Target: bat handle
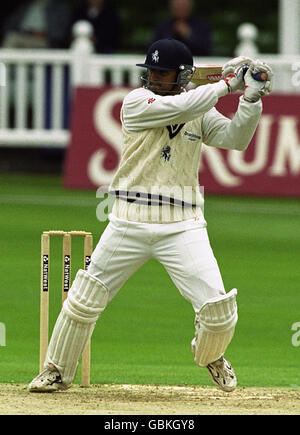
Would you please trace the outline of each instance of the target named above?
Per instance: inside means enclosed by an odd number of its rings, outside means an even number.
[[[260,81],[266,81],[268,78],[268,74],[265,72],[257,72],[259,73],[252,74],[252,76],[255,80]],[[246,67],[243,67],[243,75],[245,75],[248,69],[247,65]]]
[[[265,72],[257,72],[259,73],[252,74],[252,76],[255,80],[260,81],[266,81],[268,78],[268,74]]]

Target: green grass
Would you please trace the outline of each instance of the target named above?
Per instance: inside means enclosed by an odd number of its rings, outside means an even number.
[[[226,354],[236,369],[240,386],[281,386],[300,385],[299,357],[300,349],[292,346],[292,324],[300,321],[299,298],[300,269],[299,265],[300,227],[300,204],[294,199],[224,197],[206,196],[205,212],[211,243],[220,267],[226,289],[238,288],[239,320],[234,338]],[[50,176],[0,175],[0,224],[1,284],[0,321],[6,324],[6,347],[0,347],[0,382],[28,383],[38,371],[39,331],[40,233],[48,229],[85,229],[93,232],[95,244],[106,225],[96,219],[96,207],[99,201],[94,192],[64,190],[60,177]],[[194,330],[194,315],[191,307],[181,296],[160,264],[151,259],[125,285],[104,312],[97,324],[92,341],[91,383],[129,383],[203,385],[209,383],[206,370],[200,369],[193,363],[190,345]],[[52,245],[51,283],[51,311],[50,322],[52,327],[60,308],[61,248],[58,239]],[[73,265],[73,277],[82,260],[79,252],[81,247],[79,240],[74,248]]]

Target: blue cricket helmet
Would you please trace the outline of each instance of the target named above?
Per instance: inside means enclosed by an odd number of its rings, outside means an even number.
[[[138,64],[136,65],[145,68],[154,69],[168,71],[179,71],[180,65],[186,65],[193,66],[193,58],[192,54],[190,50],[185,44],[180,41],[173,39],[162,39],[154,42],[148,49],[146,59],[144,64]]]
[[[180,86],[182,91],[189,82],[194,72],[193,57],[189,48],[183,42],[173,39],[160,39],[151,44],[147,52],[145,63],[136,65],[147,69],[167,71],[177,71],[177,81],[171,84]],[[151,84],[156,83],[149,80],[149,78],[142,77],[142,79],[145,83],[145,87],[151,90]],[[179,93],[176,89],[175,91],[169,93]]]

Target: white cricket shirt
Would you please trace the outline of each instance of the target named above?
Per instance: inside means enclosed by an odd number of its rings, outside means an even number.
[[[252,103],[246,102],[241,96],[237,112],[231,121],[214,108],[220,97],[227,95],[228,89],[225,81],[214,84],[202,86],[174,96],[160,96],[144,88],[139,88],[130,92],[124,99],[121,112],[123,139],[123,146],[120,164],[110,187],[110,192],[117,196],[111,213],[122,219],[139,222],[166,223],[184,220],[196,217],[206,224],[202,211],[203,200],[199,187],[199,172],[200,156],[203,142],[208,146],[226,149],[245,150],[249,144],[256,130],[262,110],[262,102]]]

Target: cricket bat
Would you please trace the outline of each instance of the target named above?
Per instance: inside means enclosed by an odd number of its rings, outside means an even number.
[[[191,82],[199,86],[209,84],[216,83],[222,79],[222,65],[195,65],[195,71],[191,79]],[[260,81],[265,81],[268,77],[267,73],[261,72],[252,75],[254,79]]]

